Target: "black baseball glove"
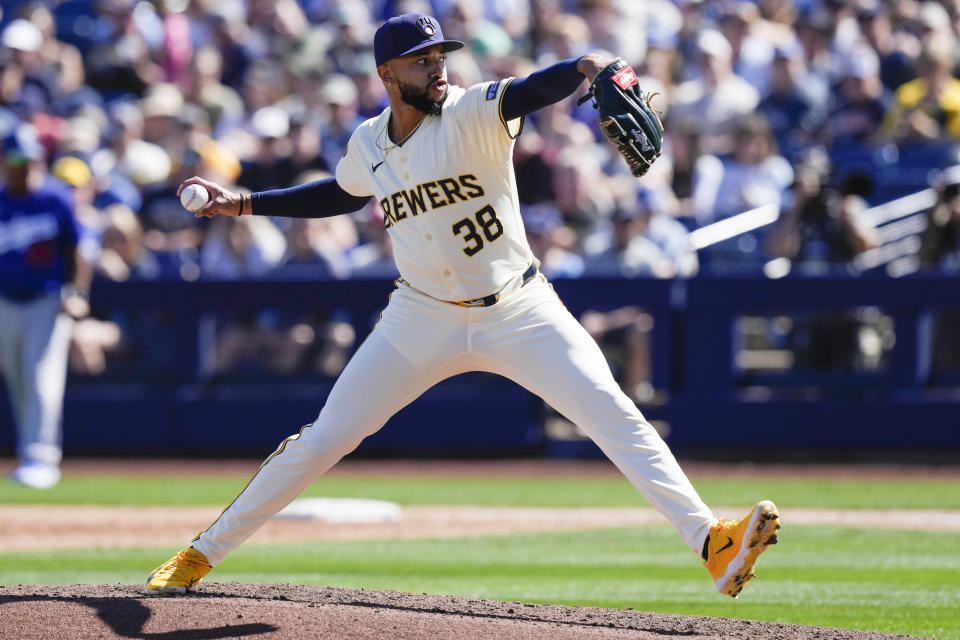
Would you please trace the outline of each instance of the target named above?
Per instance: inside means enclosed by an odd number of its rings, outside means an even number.
[[[622,59],[617,59],[598,73],[591,84],[586,95],[579,100],[578,105],[593,97],[593,105],[598,111],[598,125],[626,160],[633,175],[639,177],[644,175],[661,152],[663,128],[657,112],[648,104],[653,95],[646,94],[640,89],[633,69]]]

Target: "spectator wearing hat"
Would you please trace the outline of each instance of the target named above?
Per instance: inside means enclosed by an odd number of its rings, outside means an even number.
[[[241,160],[242,170],[237,184],[253,191],[272,189],[289,184],[281,182],[287,176],[281,170],[280,162],[291,155],[290,132],[290,115],[281,106],[269,105],[256,110],[250,119],[250,127],[255,146],[253,153]]]
[[[77,225],[69,195],[47,174],[44,151],[32,126],[23,124],[3,139],[1,152],[6,184],[0,191],[0,361],[17,428],[17,456],[20,464],[11,475],[12,482],[38,489],[49,488],[59,483],[62,433],[61,419],[70,337],[74,318],[84,317],[90,310],[85,298],[89,283],[78,280],[83,270],[79,264]]]
[[[40,36],[40,44],[31,58],[35,63],[36,74],[52,93],[54,100],[49,106],[52,114],[64,115],[72,109],[85,104],[96,104],[102,101],[97,93],[85,85],[86,77],[82,55],[77,47],[58,40],[56,36],[56,23],[50,9],[42,3],[32,2],[21,11],[23,22],[28,22],[31,26],[28,30],[36,29]],[[25,39],[32,45],[36,38],[34,33]]]
[[[164,146],[172,157],[178,157],[182,152],[183,141],[177,139],[178,120],[186,104],[183,94],[177,86],[171,83],[158,83],[151,86],[146,92],[140,103],[140,107],[143,119],[143,139],[152,143]],[[181,148],[177,149],[169,149],[168,145],[175,139]]]
[[[43,39],[43,43],[39,51],[44,64],[54,71],[66,104],[57,109],[57,113],[64,113],[66,109],[87,104],[99,104],[103,99],[90,87],[86,85],[86,73],[81,51],[75,46],[58,39],[57,34],[58,25],[50,7],[43,3],[32,2],[24,16],[40,29]]]
[[[758,107],[758,111],[767,119],[781,154],[788,159],[793,157],[799,150],[810,145],[819,129],[826,114],[826,101],[819,101],[811,93],[804,82],[807,72],[799,45],[790,46],[780,46],[776,47],[771,69],[770,93],[763,98]]]
[[[50,112],[60,96],[58,78],[53,69],[45,65],[41,54],[44,38],[39,28],[29,20],[18,18],[6,25],[0,35],[0,76],[4,81],[1,91],[0,102],[9,105],[21,119],[28,120],[35,115]]]
[[[730,135],[733,125],[738,118],[754,111],[759,102],[759,93],[750,83],[736,75],[733,70],[732,49],[725,36],[715,29],[704,29],[697,37],[697,51],[703,74],[700,78],[685,82],[677,87],[672,97],[670,125],[698,129],[703,135],[701,139],[706,151],[713,153],[723,153],[730,150]]]
[[[842,74],[838,91],[834,92],[830,111],[821,135],[821,140],[828,148],[847,149],[861,147],[875,141],[882,125],[891,97],[885,92],[880,76],[879,60],[875,52],[867,46],[858,46],[841,63]]]
[[[355,83],[347,76],[333,73],[323,84],[320,90],[321,98],[327,109],[326,121],[322,131],[322,152],[328,166],[335,167],[340,158],[346,151],[347,142],[355,128],[363,121],[357,112],[358,104],[358,93]]]

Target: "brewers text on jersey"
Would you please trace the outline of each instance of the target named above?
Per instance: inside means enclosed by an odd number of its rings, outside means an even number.
[[[416,216],[428,209],[433,210],[461,201],[482,197],[485,193],[483,187],[476,182],[477,178],[474,174],[461,174],[457,178],[447,177],[420,183],[409,189],[398,190],[380,200],[379,204],[384,216],[384,227],[388,227],[406,219],[408,215]]]

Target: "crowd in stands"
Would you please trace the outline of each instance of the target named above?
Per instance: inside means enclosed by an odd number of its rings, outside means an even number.
[[[290,277],[320,278],[387,277],[396,272],[376,204],[348,217],[312,220],[250,217],[198,221],[179,206],[176,185],[193,174],[253,191],[296,185],[330,175],[354,127],[387,106],[372,56],[372,33],[385,18],[403,12],[433,13],[447,34],[470,45],[447,59],[451,82],[465,86],[498,77],[521,76],[560,60],[595,50],[614,51],[633,65],[667,127],[664,154],[642,180],[635,180],[594,124],[594,109],[571,98],[529,116],[516,145],[515,160],[522,209],[531,242],[549,276],[609,275],[662,277],[693,276],[705,265],[686,240],[689,231],[762,205],[775,205],[782,213],[776,225],[721,258],[735,261],[745,255],[843,264],[880,243],[865,210],[887,197],[922,190],[931,178],[941,194],[915,257],[919,264],[959,268],[957,182],[945,145],[960,138],[960,82],[957,78],[960,1],[800,0],[719,1],[545,0],[44,0],[4,2],[0,28],[0,133],[30,121],[40,133],[53,175],[73,187],[85,255],[96,267],[96,277],[110,280]],[[914,171],[894,186],[874,170],[922,148],[928,172]]]

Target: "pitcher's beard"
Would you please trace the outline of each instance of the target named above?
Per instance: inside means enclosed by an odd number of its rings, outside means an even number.
[[[401,98],[404,102],[426,114],[440,115],[442,111],[442,106],[447,96],[449,89],[445,89],[442,98],[438,101],[431,99],[429,95],[429,88],[422,88],[414,85],[398,82]]]

